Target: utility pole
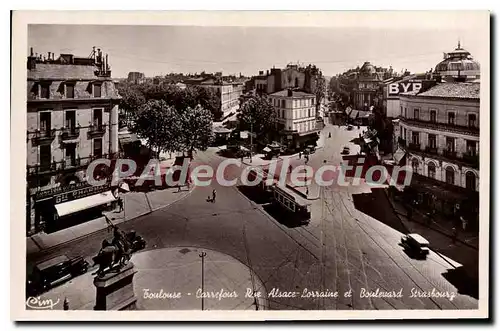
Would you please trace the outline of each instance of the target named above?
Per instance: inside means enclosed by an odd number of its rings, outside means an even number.
[[[253,117],[250,124],[251,124],[251,128],[250,145],[250,163],[252,163],[252,159],[253,145]]]
[[[203,299],[204,291],[204,259],[207,253],[203,252],[198,256],[200,256],[202,260],[201,269],[201,287],[202,291],[201,306],[202,306],[201,309],[204,310],[204,297]]]

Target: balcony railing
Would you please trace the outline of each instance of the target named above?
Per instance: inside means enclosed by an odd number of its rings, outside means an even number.
[[[408,145],[408,149],[416,151],[420,151],[421,149],[420,144],[416,143],[409,143]]]
[[[74,139],[78,138],[78,137],[80,133],[80,128],[78,127],[63,127],[62,130],[61,135],[63,140]]]
[[[37,174],[41,175],[46,174],[53,172],[57,169],[57,164],[56,162],[52,162],[50,163],[46,163],[37,165],[29,166],[28,167],[28,174],[33,175],[33,174]]]
[[[443,156],[451,159],[457,159],[457,155],[456,151],[450,150],[443,150]]]
[[[71,169],[78,167],[82,164],[82,160],[78,157],[74,158],[69,158],[65,160],[60,162],[60,167],[62,170]]]
[[[103,135],[106,131],[106,126],[101,124],[97,125],[95,124],[93,124],[89,126],[88,130],[88,134],[91,135]]]
[[[46,141],[49,142],[53,140],[54,140],[56,133],[56,129],[49,129],[47,130],[38,130],[34,132],[34,136],[33,139],[38,142],[42,142]]]
[[[425,147],[425,152],[431,154],[438,155],[438,151],[437,147],[432,147],[429,146]]]
[[[467,125],[460,125],[430,121],[413,119],[404,117],[405,116],[400,116],[399,118],[406,123],[412,125],[420,127],[425,128],[433,129],[441,131],[453,131],[464,132],[468,134],[475,135],[479,135],[479,127],[475,127]]]
[[[462,158],[464,162],[468,163],[475,166],[479,165],[479,154],[463,154]]]

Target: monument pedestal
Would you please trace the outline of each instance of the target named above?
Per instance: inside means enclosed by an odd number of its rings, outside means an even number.
[[[132,310],[136,308],[137,299],[134,292],[133,282],[133,278],[136,272],[133,263],[130,262],[120,270],[116,272],[111,272],[101,277],[94,277],[94,284],[96,288],[96,303],[93,310]]]

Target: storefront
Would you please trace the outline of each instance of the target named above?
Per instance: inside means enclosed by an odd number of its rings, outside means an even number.
[[[103,211],[113,208],[116,198],[109,183],[99,186],[92,186],[86,182],[75,184],[51,189],[39,192],[34,196],[35,220],[36,224],[47,233],[58,231],[102,216]]]

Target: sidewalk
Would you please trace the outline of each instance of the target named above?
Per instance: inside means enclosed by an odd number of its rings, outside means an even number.
[[[193,185],[189,191],[185,186],[179,193],[177,188],[169,188],[151,191],[146,193],[140,192],[130,192],[121,195],[124,200],[124,211],[120,212],[110,211],[104,213],[113,224],[118,224],[147,214],[159,209],[164,208],[173,203],[187,196],[195,189]],[[109,227],[103,215],[102,217],[59,231],[50,234],[44,233],[38,233],[26,239],[27,251],[27,255],[41,251],[60,245]]]
[[[215,297],[203,299],[204,310],[266,310],[269,306],[266,289],[257,275],[244,264],[229,255],[207,249],[188,247],[173,247],[140,252],[133,254],[131,260],[137,271],[134,277],[134,289],[137,300],[137,310],[201,310],[202,305],[201,294],[202,275],[200,254],[205,252],[203,288],[205,293],[222,293],[222,298]],[[44,293],[43,296],[48,298],[64,298],[68,300],[70,310],[92,310],[95,303],[95,289],[93,282],[92,270]],[[255,299],[251,296],[246,295],[249,290],[260,292],[262,296]],[[54,306],[54,310],[63,310],[63,299]],[[166,293],[180,293],[177,298],[168,298]]]
[[[396,213],[407,222],[412,223],[416,223],[422,227],[427,228],[451,239],[453,238],[452,228],[456,227],[450,219],[446,219],[441,216],[437,215],[429,222],[428,217],[421,212],[420,210],[414,209],[412,215],[411,220],[408,219],[407,214],[407,210],[403,203],[394,199],[395,198],[388,197]],[[479,241],[478,234],[469,232],[465,232],[460,228],[457,227],[458,231],[456,241],[477,250],[478,249]]]

